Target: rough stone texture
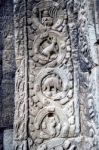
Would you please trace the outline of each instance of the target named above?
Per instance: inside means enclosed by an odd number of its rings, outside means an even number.
[[[3,140],[3,144],[4,150],[13,150],[13,130],[11,129],[7,130],[5,130],[4,133]]]
[[[23,1],[15,1],[14,7],[15,33],[16,62],[17,68],[16,72],[15,93],[16,93],[15,100],[15,108],[14,135],[15,133],[14,142],[14,149],[45,150],[53,150],[51,149],[60,150],[74,149],[87,150],[96,150],[98,147],[98,133],[99,115],[98,111],[99,106],[98,97],[99,99],[98,85],[98,75],[99,77],[98,68],[97,38],[98,34],[98,14],[96,6],[97,2],[84,0],[72,0],[64,1],[56,0],[32,1],[34,0]]]
[[[13,37],[14,39],[13,18],[13,2],[9,1],[6,1],[3,6],[3,22],[2,24],[3,28],[3,32],[2,34],[3,38],[3,42],[2,59],[2,81],[1,85],[2,89],[2,102],[3,100],[2,107],[2,120],[1,125],[3,125],[3,127],[12,126],[13,119],[14,107],[14,83],[15,65],[14,47],[14,42]]]
[[[1,18],[0,18],[2,21],[0,22],[1,24],[1,37],[0,44],[1,44],[0,48],[1,48],[0,52],[2,68],[1,69],[1,73],[0,75],[2,80],[0,86],[1,84],[1,91],[0,89],[1,95],[1,100],[0,100],[2,104],[1,105],[1,113],[0,126],[3,127],[7,127],[12,126],[13,119],[14,107],[14,81],[15,67],[15,63],[14,46],[14,33],[13,26],[14,28],[13,19],[13,2],[12,2],[8,0],[5,3],[3,0],[3,3],[1,7],[0,6],[1,14],[0,12]]]
[[[99,49],[99,0],[21,0],[4,0],[0,2],[0,97],[0,125],[1,129],[0,136],[0,145],[2,142],[3,130],[12,126],[13,122],[14,102],[15,97],[15,108],[14,131],[14,150],[69,150],[99,150],[99,55],[98,57]],[[16,74],[15,81],[14,80],[14,74]]]
[[[3,130],[7,128],[12,128],[13,126],[14,106],[14,88],[15,80],[14,82],[15,72],[15,63],[14,46],[14,31],[13,14],[13,0],[3,0],[1,1],[0,2],[0,150],[2,149],[2,142]]]

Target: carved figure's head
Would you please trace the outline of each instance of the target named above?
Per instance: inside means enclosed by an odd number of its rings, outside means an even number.
[[[51,26],[53,23],[53,19],[54,18],[50,17],[48,10],[43,10],[42,15],[42,24],[44,24],[46,26]]]

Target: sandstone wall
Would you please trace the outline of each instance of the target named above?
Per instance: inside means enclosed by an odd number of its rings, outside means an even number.
[[[4,130],[7,129],[12,128],[13,126],[14,107],[14,86],[15,68],[15,63],[14,46],[14,31],[13,14],[13,1],[11,0],[2,0],[4,1],[0,1],[1,2],[0,5],[0,144],[2,144],[2,135]],[[0,146],[0,150],[2,149]]]
[[[33,91],[34,81],[32,81],[36,73],[38,76],[38,73],[42,66],[41,64],[37,65],[37,57],[33,58],[33,47],[34,37],[42,31],[36,32],[38,28],[33,21],[35,11],[33,11],[34,6],[37,5],[39,0],[29,0],[25,1],[21,0],[0,0],[0,150],[2,150],[3,140],[3,134],[5,129],[13,128],[14,116],[15,82],[15,71],[17,76],[17,77],[20,76],[16,71],[19,67],[25,69],[24,65],[28,64],[29,70],[30,71],[28,75],[29,82],[25,80],[27,80],[27,76],[26,78],[22,77],[23,82],[27,83],[28,82],[29,84],[29,94],[27,90],[27,94],[29,95],[29,118],[25,116],[25,126],[22,138],[26,140],[19,140],[16,147],[23,144],[24,149],[28,147],[24,143],[26,142],[30,150],[37,147],[44,142],[39,139],[34,139],[33,123],[34,117],[30,114],[33,113],[32,108],[42,109],[42,103],[38,102],[35,102],[32,91]],[[69,40],[71,49],[70,53],[73,57],[74,67],[77,62],[78,66],[78,73],[76,78],[77,80],[75,87],[79,84],[78,91],[79,95],[76,95],[78,99],[76,103],[78,107],[76,107],[79,113],[74,115],[75,119],[79,118],[78,130],[76,138],[72,137],[70,141],[73,146],[71,148],[76,145],[79,150],[91,150],[95,150],[99,148],[99,86],[99,32],[99,0],[69,0],[65,0],[67,17],[66,28],[66,34],[69,34],[67,38]],[[29,63],[23,62],[28,54]],[[25,110],[24,114],[27,115],[28,114],[28,110]],[[17,130],[16,135],[21,133],[20,130]],[[35,69],[35,67],[39,67],[40,69]],[[29,129],[28,126],[27,119],[29,122]],[[20,113],[23,114],[23,109]],[[35,71],[35,72],[31,72],[30,70]],[[44,28],[41,25],[40,28]],[[33,142],[35,143],[33,148]],[[15,109],[19,112],[20,110]],[[27,96],[25,94],[25,99]],[[20,118],[19,122],[22,120]],[[38,57],[41,58],[41,56]]]
[[[15,18],[15,29],[16,35],[15,39],[16,47],[16,61],[17,65],[16,78],[16,94],[15,101],[16,105],[15,118],[15,125],[14,127],[15,135],[14,139],[15,143],[15,149],[21,149],[21,147],[28,149],[38,150],[45,149],[64,149],[64,138],[67,138],[66,144],[68,142],[71,146],[68,147],[71,149],[90,149],[94,150],[98,148],[98,138],[99,114],[98,112],[99,108],[99,104],[98,100],[99,96],[98,92],[99,88],[98,79],[99,75],[98,68],[98,22],[97,1],[78,0],[62,1],[59,0],[55,1],[34,1],[30,0],[26,1],[15,1],[14,10]],[[68,82],[68,90],[66,90],[70,92],[65,93],[62,87],[63,83]],[[64,110],[67,117],[67,122],[65,122],[65,118],[61,120]],[[55,120],[55,119],[55,115],[60,118]],[[57,145],[51,144],[52,140]],[[58,90],[59,88],[61,92],[61,97],[60,95]],[[21,41],[22,42],[18,43],[21,36]],[[52,119],[52,124],[48,120]],[[48,115],[50,111],[53,114]],[[57,144],[60,139],[60,145]],[[50,49],[54,44],[54,48]],[[60,110],[61,114],[56,110]],[[66,133],[62,132],[64,127],[64,132]],[[54,107],[52,110],[52,106]],[[71,112],[69,115],[69,111]],[[60,125],[60,129],[58,128]]]

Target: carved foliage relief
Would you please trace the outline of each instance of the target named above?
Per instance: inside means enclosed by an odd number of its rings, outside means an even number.
[[[92,91],[96,91],[93,88],[94,83],[91,78],[91,74],[93,62],[90,56],[90,43],[88,43],[88,32],[86,27],[88,22],[87,5],[87,0],[16,0],[14,4],[14,8],[15,39],[16,64],[15,93],[15,110],[14,133],[14,146],[15,150],[70,150],[81,149],[85,150],[86,148],[92,150],[96,149],[96,133],[98,133],[96,127],[94,120],[95,118],[95,107],[94,103],[95,99]]]
[[[95,143],[97,130],[95,124],[95,105],[94,103],[95,99],[92,91],[96,91],[93,88],[94,82],[91,78],[91,73],[93,65],[93,62],[90,56],[90,43],[88,43],[88,33],[86,30],[88,18],[87,13],[87,3],[85,0],[79,1],[81,0],[28,0],[27,2],[22,0],[16,0],[15,3],[15,39],[16,61],[16,69],[15,92],[15,117],[14,130],[15,134],[14,140],[15,144],[14,145],[16,150],[28,150],[49,150],[82,149],[94,149],[97,143]],[[82,147],[78,146],[82,143]],[[78,111],[80,106],[80,112]]]
[[[77,129],[79,128],[79,121],[77,122],[78,117],[75,113],[74,84],[74,66],[72,58],[72,50],[70,44],[70,39],[68,30],[67,19],[66,9],[64,1],[44,0],[46,1],[41,1],[37,3],[32,7],[31,18],[28,18],[28,25],[29,23],[28,29],[29,33],[28,34],[29,64],[28,74],[29,78],[29,120],[28,129],[29,137],[28,141],[30,149],[43,150],[50,150],[54,148],[60,150],[64,150],[71,147],[75,150],[75,145],[71,145],[71,142],[64,139],[71,137],[76,137],[79,133]],[[80,108],[75,108],[78,109]]]

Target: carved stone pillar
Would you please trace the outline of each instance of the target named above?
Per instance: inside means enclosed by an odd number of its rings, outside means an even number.
[[[15,104],[14,139],[14,149],[17,150],[68,150],[66,149],[72,150],[78,149],[79,150],[85,150],[86,148],[94,150],[95,145],[94,140],[93,130],[91,126],[89,127],[89,123],[84,111],[90,113],[90,108],[93,108],[93,104],[90,87],[90,81],[88,80],[89,74],[92,68],[92,61],[90,57],[90,48],[88,44],[86,25],[87,20],[86,9],[87,4],[85,1],[75,0],[34,0],[16,0],[14,5],[15,35],[16,61],[17,68],[16,72],[15,91]],[[88,86],[84,87],[84,77]],[[95,117],[91,112],[91,118]],[[90,143],[91,140],[92,146]]]

